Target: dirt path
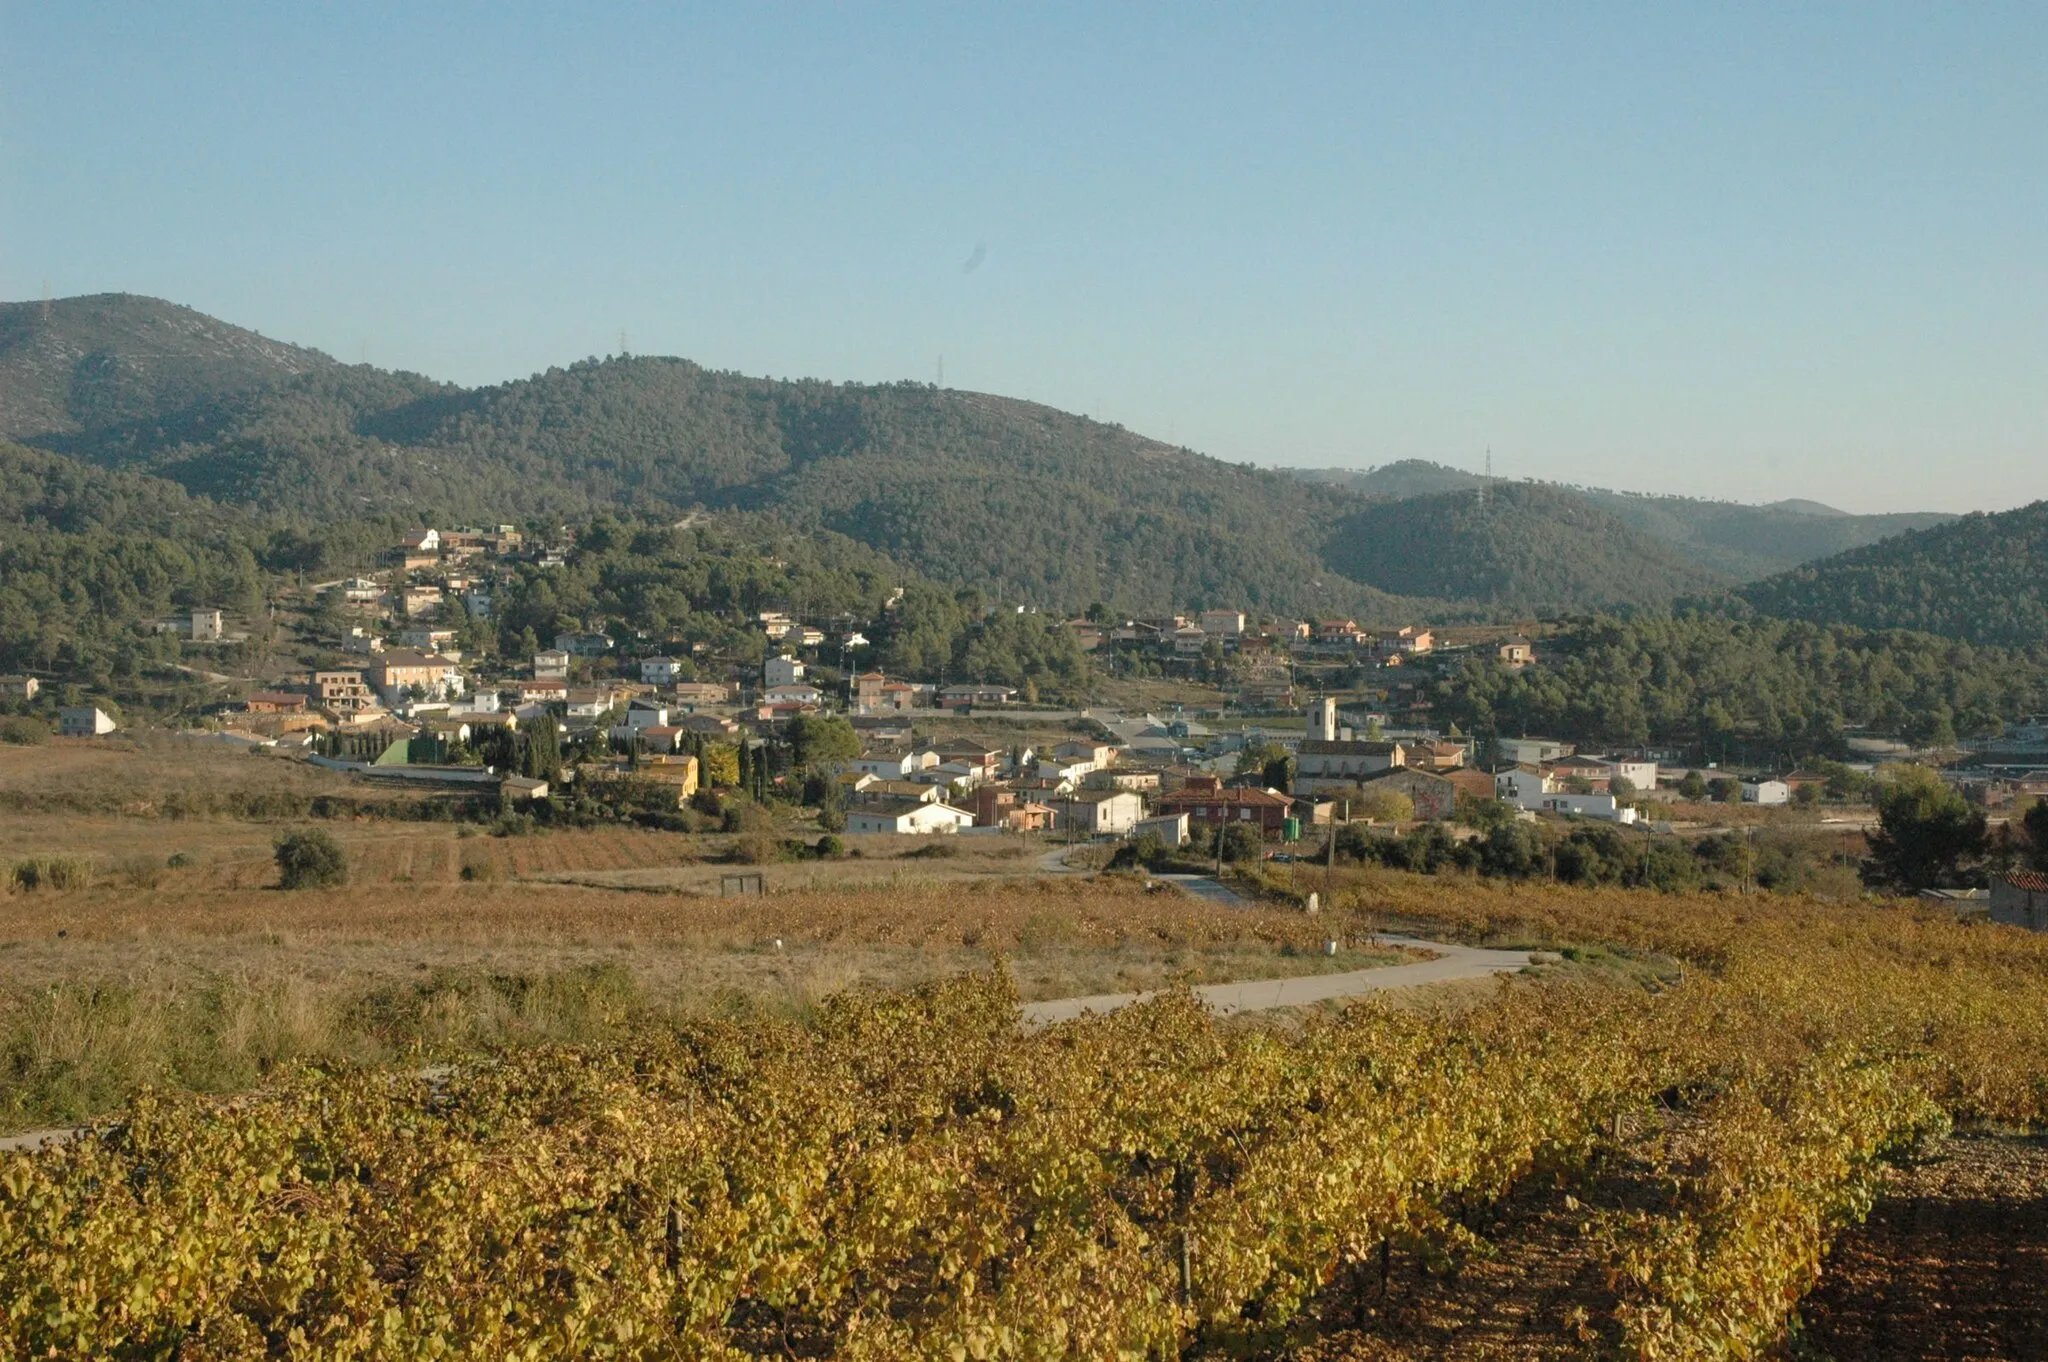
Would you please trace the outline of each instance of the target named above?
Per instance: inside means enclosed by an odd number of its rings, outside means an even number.
[[[1381,990],[1479,978],[1519,971],[1532,963],[1527,952],[1480,949],[1395,936],[1379,936],[1375,943],[1429,950],[1436,958],[1411,964],[1342,973],[1200,986],[1193,990],[1213,1011],[1223,1014],[1307,1005],[1336,999],[1360,996]],[[1106,1013],[1153,996],[1147,993],[1128,993],[1053,1000],[1025,1005],[1021,1010],[1026,1025],[1045,1025],[1094,1013]]]
[[[1802,1305],[1807,1345],[1814,1354],[1847,1362],[1891,1362],[1895,1359],[2048,1359],[2048,1161],[2048,1139],[1961,1137],[1942,1142],[1925,1162],[1896,1171],[1892,1186],[1864,1224],[1842,1235],[1829,1259],[1820,1286]]]

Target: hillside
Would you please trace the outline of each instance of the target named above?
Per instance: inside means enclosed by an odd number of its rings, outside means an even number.
[[[0,391],[42,393],[40,410],[18,420],[24,439],[110,467],[142,470],[209,497],[297,517],[347,518],[384,513],[467,519],[581,518],[602,510],[662,518],[695,509],[762,511],[794,526],[844,532],[937,579],[1052,608],[1076,610],[1095,600],[1151,612],[1222,602],[1303,615],[1338,613],[1385,621],[1410,618],[1418,608],[1336,575],[1314,553],[1322,531],[1350,503],[1280,474],[1209,459],[1099,422],[1022,401],[911,384],[860,385],[760,379],[709,370],[681,359],[627,358],[583,362],[494,387],[465,390],[281,347],[150,299],[66,299],[44,332],[0,355]],[[46,355],[88,346],[114,357],[115,397],[79,414],[64,404]],[[180,362],[144,360],[168,328],[193,338]],[[32,332],[41,305],[21,305],[9,314]]]
[[[1871,515],[1849,514],[1808,501],[1787,501],[1758,506],[1678,497],[1664,497],[1588,489],[1580,492],[1590,502],[1651,537],[1667,542],[1677,553],[1698,565],[1740,581],[1752,581],[1812,560],[1870,544],[1894,535],[1950,522],[1952,515],[1924,512]]]
[[[1570,492],[1534,484],[1503,484],[1493,488],[1485,504],[1465,490],[1365,506],[1339,521],[1326,547],[1325,558],[1341,572],[1390,592],[1471,601],[1519,613],[1560,613],[1630,606],[1658,608],[1679,596],[1717,590],[1720,580]]]
[[[41,443],[175,411],[212,398],[273,387],[335,363],[318,352],[274,341],[177,305],[131,295],[109,294],[41,302],[0,304],[0,438]]]
[[[1944,525],[1907,534],[1806,565],[1743,588],[1740,594],[1759,610],[1769,614],[1870,628],[1905,628],[1952,636],[1987,645],[2035,646],[2048,636],[2048,500],[2003,513],[1971,515]]]
[[[1661,540],[1694,565],[1741,582],[1755,580],[1900,533],[1944,523],[1954,518],[1942,513],[1855,515],[1812,501],[1793,499],[1758,505],[1544,484],[1559,492],[1574,495],[1654,539]],[[1405,460],[1366,470],[1285,469],[1296,478],[1376,499],[1401,500],[1478,487],[1484,479],[1464,470],[1421,460]]]
[[[1059,611],[1099,602],[1137,613],[1234,603],[1257,611],[1393,622],[1425,614],[1662,604],[1727,580],[1749,580],[1932,518],[1845,516],[1825,508],[1759,507],[1502,483],[1492,516],[1468,516],[1474,474],[1415,460],[1372,470],[1262,470],[1207,457],[1032,402],[908,383],[869,385],[759,379],[669,358],[592,359],[492,387],[468,389],[328,359],[154,299],[108,295],[0,307],[0,425],[22,442],[172,482],[194,495],[308,523],[392,517],[464,520],[585,519],[601,510],[658,520],[700,509],[762,513],[792,527],[841,532],[936,580]],[[1389,516],[1377,508],[1437,499]]]

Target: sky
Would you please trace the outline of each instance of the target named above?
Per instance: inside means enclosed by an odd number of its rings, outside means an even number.
[[[1808,497],[1856,511],[2001,509],[2048,496],[2048,4],[1128,4],[224,4],[0,0],[0,298],[137,291],[352,360],[479,385],[622,349],[770,376],[922,381],[1038,399],[1241,463],[1366,467],[1411,457],[1571,483],[1750,500]]]

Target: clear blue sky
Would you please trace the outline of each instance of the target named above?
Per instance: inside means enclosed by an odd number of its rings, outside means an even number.
[[[1498,473],[1745,499],[1811,496],[1857,510],[2000,508],[2048,496],[2048,5],[1156,5],[106,4],[0,0],[0,296],[141,291],[352,359],[480,384],[627,346],[766,375],[932,380],[1042,399],[1242,462],[1364,466],[1412,456],[1476,466],[1490,444]]]

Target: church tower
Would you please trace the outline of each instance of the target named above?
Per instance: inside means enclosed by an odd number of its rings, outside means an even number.
[[[1337,711],[1335,698],[1326,698],[1319,699],[1310,711],[1307,737],[1311,741],[1336,741],[1339,737],[1337,725]]]

